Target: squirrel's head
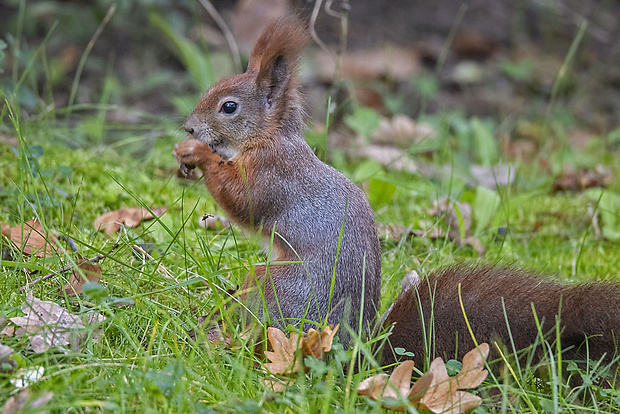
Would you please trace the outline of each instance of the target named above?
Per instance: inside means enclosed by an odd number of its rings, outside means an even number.
[[[300,112],[300,104],[297,90],[297,65],[300,53],[306,41],[306,33],[301,23],[291,18],[281,18],[268,25],[259,38],[250,56],[248,67],[245,73],[220,80],[203,95],[194,110],[187,119],[184,125],[185,130],[197,139],[206,143],[226,159],[230,159],[247,149],[254,146],[267,144],[276,137],[285,125],[294,115],[294,111]]]

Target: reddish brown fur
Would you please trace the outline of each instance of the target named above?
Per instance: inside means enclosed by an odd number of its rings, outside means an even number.
[[[467,328],[459,300],[458,287],[460,283],[464,309],[478,343],[498,340],[511,349],[511,345],[502,305],[502,297],[505,303],[506,313],[516,350],[521,350],[535,343],[538,333],[531,307],[533,303],[544,334],[555,328],[556,315],[560,314],[562,332],[561,345],[563,349],[573,347],[568,355],[582,357],[586,354],[584,342],[588,335],[589,357],[598,358],[606,353],[609,358],[616,353],[616,334],[620,334],[620,285],[608,283],[591,283],[572,286],[560,283],[516,269],[484,266],[453,266],[430,274],[414,289],[410,289],[399,296],[386,320],[386,326],[395,325],[389,340],[391,347],[402,347],[413,353],[417,359],[427,354],[424,344],[424,324],[426,331],[434,330],[428,356],[460,357],[475,346]],[[389,348],[384,353],[384,362],[392,362],[397,358]],[[555,332],[551,332],[550,341],[555,340]],[[423,316],[418,312],[421,307]]]
[[[175,152],[183,164],[195,166],[203,172],[206,185],[215,200],[226,212],[228,216],[236,222],[248,227],[256,227],[250,209],[249,188],[255,185],[256,169],[260,167],[253,156],[253,152],[246,151],[238,156],[235,162],[231,163],[226,162],[207,145],[200,141],[194,139],[190,139],[177,144]],[[272,260],[282,261],[287,260],[292,261],[296,260],[289,248],[282,244],[281,240],[275,238],[274,243],[277,250],[289,252],[289,256],[273,257]],[[264,229],[266,236],[270,235],[271,229]],[[257,270],[255,274],[264,274],[264,269],[262,272]],[[246,284],[252,281],[246,279]],[[252,279],[250,274],[247,279]]]
[[[291,78],[296,79],[298,59],[307,42],[308,38],[306,31],[302,24],[298,21],[292,18],[285,17],[270,23],[265,29],[262,36],[258,39],[250,55],[247,72],[257,73],[259,72],[268,73],[270,68],[273,64],[276,57],[281,56],[287,61],[290,66]]]

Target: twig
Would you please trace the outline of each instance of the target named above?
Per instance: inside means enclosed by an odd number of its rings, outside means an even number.
[[[321,8],[322,0],[316,0],[313,10],[311,15],[309,28],[310,30],[310,34],[312,38],[319,47],[329,54],[333,56],[335,55],[333,51],[320,39],[316,31],[315,27],[317,18]]]
[[[78,248],[74,240],[68,236],[60,235],[58,238],[61,240],[65,241],[70,247],[73,252],[76,253],[78,252]]]
[[[24,293],[25,290],[35,284],[41,281],[46,280],[56,275],[58,275],[74,268],[76,265],[75,263],[71,263],[56,271],[53,271],[30,282],[23,286],[19,288],[20,293]],[[117,243],[105,254],[100,253],[93,257],[86,260],[92,263],[96,263],[112,253],[115,249],[119,247],[119,244]]]
[[[170,278],[171,279],[178,284],[179,283],[180,283],[178,279],[164,266],[160,263],[159,262],[157,270],[166,277]],[[132,245],[132,248],[137,252],[141,254],[146,258],[152,261],[156,262],[156,260],[147,252],[140,246],[138,245]]]
[[[210,0],[198,0],[214,20],[219,27],[223,34],[227,42],[231,52],[232,57],[236,72],[239,73],[243,70],[242,69],[240,54],[237,44],[231,31],[228,26],[224,20],[213,5]]]

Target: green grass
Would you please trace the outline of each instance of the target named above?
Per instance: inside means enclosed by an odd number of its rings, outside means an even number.
[[[69,274],[56,276],[33,286],[35,297],[56,301],[76,313],[93,309],[107,316],[103,326],[105,337],[79,351],[65,354],[52,350],[40,355],[29,352],[24,338],[0,338],[19,353],[19,368],[43,366],[46,373],[33,389],[55,391],[50,408],[83,412],[87,407],[120,412],[260,412],[380,412],[376,404],[355,395],[356,384],[370,374],[368,356],[337,348],[328,362],[314,361],[311,371],[283,393],[268,392],[262,384],[264,359],[250,350],[254,348],[238,336],[243,326],[231,315],[229,330],[238,341],[232,349],[207,343],[196,326],[198,317],[220,311],[228,315],[234,304],[226,291],[241,285],[250,263],[262,261],[257,240],[235,229],[209,232],[199,226],[200,215],[219,211],[201,182],[189,183],[175,178],[176,163],[170,154],[174,142],[182,138],[173,128],[161,127],[151,151],[133,156],[125,148],[135,144],[73,149],[52,139],[61,129],[52,124],[20,121],[17,129],[2,127],[21,141],[19,152],[1,143],[0,222],[15,225],[36,215],[52,231],[72,238],[85,258],[108,251],[115,242],[121,246],[101,262],[103,269],[101,287],[76,300],[57,296]],[[515,185],[503,197],[495,218],[478,234],[487,248],[486,259],[551,273],[567,280],[613,279],[620,260],[618,243],[594,238],[588,211],[597,201],[590,193],[549,194],[549,180],[539,180],[539,172],[521,168]],[[618,408],[620,394],[596,382],[570,388],[565,380],[543,375],[533,364],[521,365],[514,378],[507,372],[487,380],[479,392],[486,400],[480,411],[553,411],[556,406],[569,411],[590,410],[610,413]],[[458,247],[450,241],[413,238],[400,243],[388,242],[383,245],[383,311],[399,292],[400,278],[411,268],[423,272],[459,260],[477,259],[477,254],[470,247]],[[390,200],[375,198],[378,221],[419,227],[437,220],[425,212],[445,189],[443,181],[381,170],[384,178],[396,184]],[[5,261],[1,271],[0,314],[18,316],[25,297],[18,289],[37,274],[26,274],[31,267],[40,268],[39,275],[62,267],[66,260],[62,255],[40,260],[12,252],[12,264]],[[168,207],[161,219],[145,222],[135,229],[125,229],[110,238],[93,228],[92,221],[100,214],[122,206]],[[0,373],[3,401],[16,391],[8,382],[16,372]],[[582,371],[569,364],[571,375],[588,379],[597,375],[597,369]],[[475,198],[475,191],[465,187],[453,197],[465,200]],[[153,259],[143,257],[131,248],[135,244],[150,252]],[[492,236],[497,226],[509,226],[504,238]],[[197,342],[187,338],[190,328],[199,332]],[[348,369],[351,360],[361,363],[359,371]],[[355,171],[356,164],[342,164],[342,171]],[[543,225],[534,233],[532,228],[542,219]],[[609,192],[618,187],[615,180]]]

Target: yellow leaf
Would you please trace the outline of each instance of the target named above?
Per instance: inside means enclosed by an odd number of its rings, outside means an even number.
[[[304,342],[304,351],[306,354],[314,356],[318,359],[322,359],[323,355],[323,352],[321,344],[321,337],[319,332],[312,328],[307,331],[308,332]]]
[[[333,339],[339,327],[339,324],[332,330],[332,325],[328,325],[321,333],[312,328],[308,330],[307,336],[303,339],[304,345],[304,351],[306,355],[312,355],[318,359],[322,360],[325,353],[331,350]]]
[[[339,328],[339,324],[337,324],[335,328],[331,329],[333,325],[328,325],[321,334],[321,343],[323,348],[323,352],[329,352],[332,347],[333,339]]]

